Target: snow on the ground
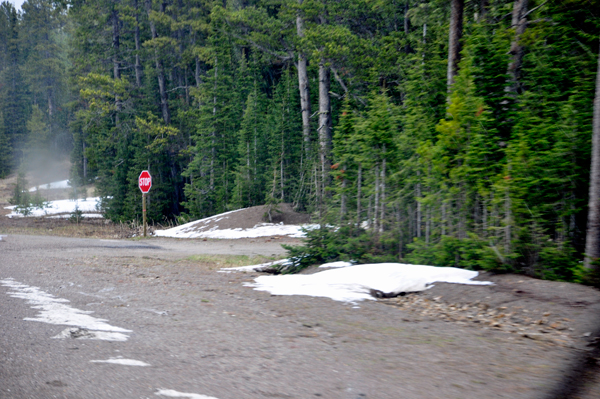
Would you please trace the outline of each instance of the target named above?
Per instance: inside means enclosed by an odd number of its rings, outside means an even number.
[[[350,262],[342,261],[339,261],[335,262],[331,262],[320,265],[319,268],[337,268],[348,267],[354,265],[354,263]]]
[[[375,299],[371,294],[372,289],[386,294],[422,291],[431,287],[434,282],[442,282],[476,285],[490,285],[492,282],[471,281],[479,272],[451,267],[440,267],[392,263],[381,264],[366,264],[332,269],[308,275],[291,275],[261,276],[255,279],[255,283],[248,283],[244,285],[260,291],[267,291],[274,295],[303,295],[319,297],[327,297],[337,301],[354,302],[369,299]]]
[[[31,217],[38,217],[51,215],[64,214],[56,217],[69,217],[71,213],[75,212],[77,209],[83,213],[82,217],[90,217],[99,218],[103,217],[98,211],[98,206],[100,201],[100,197],[74,200],[63,200],[49,201],[47,206],[43,208],[31,208],[30,213],[26,216]],[[24,215],[16,211],[16,206],[4,207],[13,211],[6,216],[11,218],[14,217],[24,217]]]
[[[217,399],[217,398],[199,394],[191,393],[187,393],[179,392],[174,390],[166,389],[160,389],[154,394],[157,395],[171,397],[179,397],[193,399]]]
[[[240,267],[222,268],[217,272],[225,273],[229,273],[238,271],[245,272],[250,272],[255,271],[260,272],[270,268],[276,265],[284,264],[290,261],[287,259],[280,260],[254,265]]]
[[[43,291],[38,287],[25,285],[10,279],[0,280],[0,284],[11,289],[7,294],[12,297],[23,299],[34,309],[38,309],[39,312],[35,318],[25,318],[22,320],[31,321],[35,321],[58,325],[64,325],[77,327],[81,328],[80,332],[88,336],[88,339],[98,339],[112,341],[125,341],[129,337],[125,334],[132,331],[111,325],[104,320],[90,316],[91,311],[85,311],[71,307],[65,303],[70,301],[66,299],[56,297]],[[71,335],[63,332],[54,338],[67,338]]]
[[[63,181],[50,182],[52,183],[45,184],[35,187],[30,188],[28,192],[33,192],[37,191],[37,189],[43,190],[44,189],[63,189],[70,188],[69,180],[61,180]]]
[[[280,236],[303,237],[304,233],[300,230],[304,227],[309,227],[313,225],[290,225],[267,223],[260,223],[249,229],[236,228],[232,229],[218,229],[218,226],[210,225],[229,217],[228,215],[243,210],[239,209],[192,222],[166,230],[158,230],[154,232],[154,236],[178,238],[204,238],[227,239],[253,238],[271,236]]]
[[[145,367],[150,366],[150,364],[140,361],[132,359],[126,359],[119,356],[119,357],[114,358],[110,358],[107,360],[90,360],[91,363],[107,363],[123,365],[132,366],[138,366]]]

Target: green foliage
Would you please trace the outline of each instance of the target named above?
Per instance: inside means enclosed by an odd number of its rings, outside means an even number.
[[[20,14],[7,2],[0,3],[0,176],[5,176],[39,149],[54,155],[71,148],[72,182],[76,185],[95,183],[108,219],[125,222],[141,218],[141,196],[136,181],[141,170],[150,170],[154,181],[148,200],[148,218],[165,224],[213,215],[227,210],[266,204],[274,210],[282,202],[292,203],[295,209],[317,213],[326,227],[308,233],[307,247],[293,249],[295,266],[285,266],[286,271],[323,261],[349,258],[360,262],[394,260],[523,273],[558,280],[585,280],[580,268],[586,228],[592,109],[598,53],[598,16],[590,10],[595,2],[547,2],[530,6],[525,32],[518,38],[509,18],[513,2],[487,2],[484,14],[475,3],[466,5],[459,72],[451,87],[446,87],[450,2],[423,2],[288,0],[240,2],[185,1],[171,2],[120,0],[65,1],[38,0],[25,3]],[[332,142],[321,147],[319,93],[326,85],[331,105]],[[309,119],[303,121],[298,68],[306,56],[308,63]],[[332,165],[330,183],[321,194],[320,156]],[[515,75],[508,72],[517,42],[523,49],[523,63]],[[319,65],[331,73],[330,82],[319,81]]]

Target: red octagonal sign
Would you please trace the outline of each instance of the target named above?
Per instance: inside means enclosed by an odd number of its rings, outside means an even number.
[[[149,192],[152,185],[152,179],[150,173],[146,170],[145,170],[140,173],[138,180],[138,184],[140,189],[144,194]]]

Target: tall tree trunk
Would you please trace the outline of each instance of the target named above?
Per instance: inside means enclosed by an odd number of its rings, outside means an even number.
[[[142,68],[140,58],[140,37],[139,20],[138,1],[136,0],[134,2],[135,15],[135,19],[136,23],[134,31],[135,49],[136,49],[135,62],[135,67],[136,87],[141,88],[141,82]]]
[[[479,14],[476,22],[485,21],[487,17],[489,4],[489,0],[480,0],[479,9]]]
[[[506,89],[507,92],[518,93],[519,89],[519,80],[524,51],[523,47],[520,43],[521,37],[525,31],[527,25],[527,21],[526,17],[528,9],[528,0],[515,0],[513,7],[511,27],[515,29],[515,35],[511,44],[510,53],[511,57],[508,68],[509,82],[508,86]]]
[[[111,17],[112,23],[113,32],[112,36],[113,48],[113,55],[112,59],[113,65],[113,76],[115,80],[120,79],[120,64],[119,60],[120,40],[120,21],[118,11],[117,9],[113,8]],[[115,120],[116,126],[119,127],[120,123],[121,102],[118,95],[115,93],[115,105],[116,109]]]
[[[385,200],[386,202],[386,158],[384,158],[382,162],[382,166],[380,184],[381,188],[380,213],[380,220],[379,224],[380,232],[383,232],[384,228],[384,223],[386,211]],[[384,153],[385,151],[385,144],[384,146]]]
[[[408,14],[410,7],[410,2],[411,1],[407,0],[404,7],[404,18],[403,25],[405,37],[407,39],[410,32],[410,19]],[[407,40],[404,51],[408,54],[412,52],[412,49],[409,41]]]
[[[380,194],[380,172],[379,163],[377,163],[375,167],[375,186],[374,211],[372,217],[373,223],[373,227],[374,231],[379,232],[379,216]]]
[[[321,190],[320,195],[322,198],[325,194],[325,188],[329,182],[329,171],[331,166],[330,159],[330,155],[332,139],[331,128],[330,95],[330,70],[325,64],[325,60],[321,59],[319,66],[319,126],[318,130],[319,134],[320,153],[321,175]]]
[[[362,197],[361,199],[362,191],[362,164],[359,163],[358,167],[357,186],[357,226],[360,227],[361,223],[361,205]]]
[[[420,201],[421,197],[421,183],[417,183],[415,190],[416,203],[417,207],[416,212],[416,229],[415,233],[416,237],[421,237],[421,233],[422,213],[422,205]],[[420,171],[417,171],[417,175],[420,180]]]
[[[586,236],[586,245],[585,252],[586,256],[584,264],[586,268],[593,269],[597,272],[600,272],[600,265],[592,263],[600,258],[600,52],[598,58],[598,66],[596,80],[596,87],[593,111],[593,122],[592,149],[590,175],[588,220]]]
[[[341,196],[340,215],[340,225],[344,220],[345,216],[347,212],[347,192],[346,194],[347,186],[347,180],[345,176],[346,175],[342,175],[342,192]],[[342,164],[341,169],[345,170],[344,166]]]
[[[299,87],[301,108],[303,136],[305,151],[307,158],[310,156],[310,119],[311,109],[309,93],[309,85],[307,67],[307,57],[301,50],[298,55],[298,66],[297,64]],[[296,22],[297,34],[299,38],[303,38],[305,36],[304,31],[304,21],[299,13],[296,18]],[[299,5],[303,3],[303,0],[298,0]]]
[[[447,87],[449,92],[454,81],[454,79],[458,71],[458,64],[460,60],[461,42],[463,26],[463,20],[464,0],[451,0],[451,15],[449,35],[448,63],[447,74]]]
[[[218,65],[218,57],[215,57],[214,74],[214,84],[213,91],[214,89],[213,98],[213,129],[211,133],[211,147],[210,170],[210,190],[213,191],[214,187],[215,175],[214,166],[216,158],[216,125],[217,103],[217,93]]]
[[[154,52],[155,61],[155,65],[157,72],[157,76],[159,87],[159,92],[161,103],[161,108],[163,119],[166,125],[170,125],[170,112],[168,103],[168,99],[166,89],[166,81],[163,66],[158,53],[157,49],[155,47]],[[155,24],[151,19],[151,0],[146,0],[146,4],[147,12],[148,13],[152,39],[156,39],[158,35]],[[165,3],[161,4],[161,12],[164,12]]]

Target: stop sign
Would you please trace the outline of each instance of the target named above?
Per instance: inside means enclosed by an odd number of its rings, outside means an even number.
[[[152,179],[150,173],[146,170],[145,170],[140,173],[138,180],[138,184],[140,189],[144,194],[149,192],[152,185]]]

